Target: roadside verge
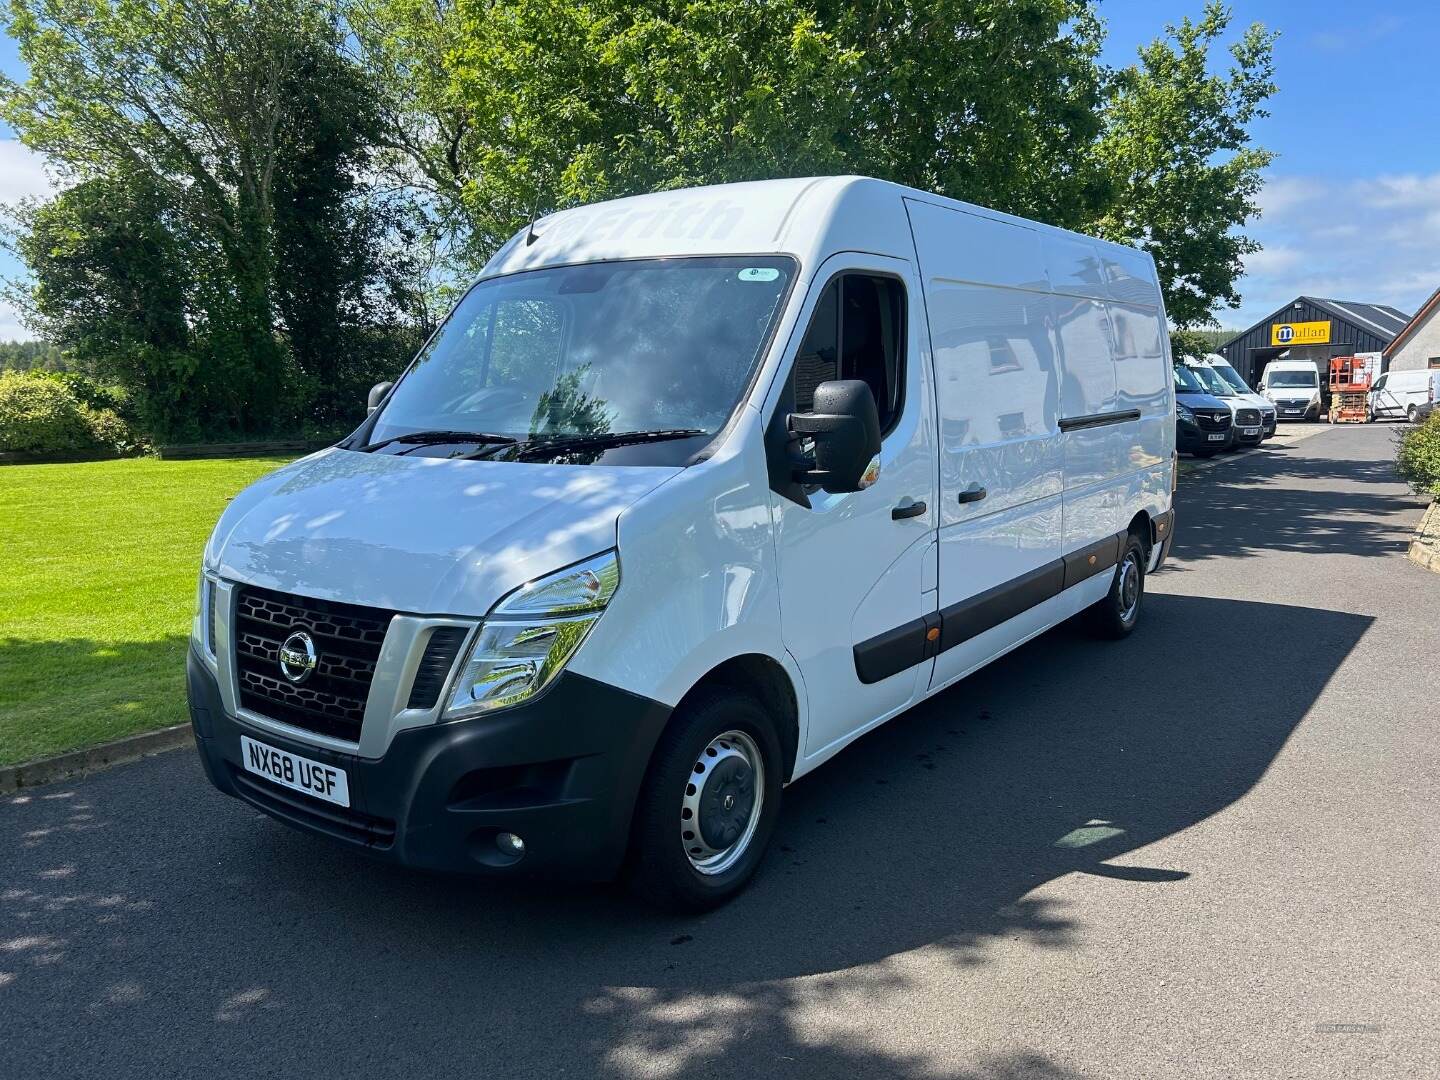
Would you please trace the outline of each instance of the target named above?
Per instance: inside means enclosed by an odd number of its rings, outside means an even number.
[[[1408,550],[1408,558],[1413,562],[1435,573],[1440,573],[1440,500],[1435,500],[1429,507],[1423,516]]]
[[[190,725],[185,723],[125,738],[85,749],[11,766],[0,767],[0,795],[11,794],[21,789],[57,782],[189,745],[192,739]]]

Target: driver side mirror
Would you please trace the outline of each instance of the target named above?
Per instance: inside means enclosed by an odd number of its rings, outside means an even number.
[[[379,383],[371,388],[367,397],[367,416],[375,412],[395,383],[386,381]]]
[[[789,414],[788,425],[791,434],[813,442],[813,459],[798,463],[794,479],[805,484],[817,485],[829,493],[858,492],[873,483],[878,471],[877,459],[881,446],[878,410],[871,387],[863,380],[832,380],[815,387],[811,412]],[[877,469],[871,470],[872,462],[877,462]]]

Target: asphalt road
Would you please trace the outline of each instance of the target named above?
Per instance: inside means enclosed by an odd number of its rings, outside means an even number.
[[[1440,1076],[1440,740],[1440,578],[1406,561],[1403,550],[1421,509],[1390,474],[1393,427],[1347,427],[1253,453],[1185,479],[1173,563],[1151,579],[1142,628],[1127,643],[1102,644],[1064,626],[879,731],[789,790],[775,849],[754,889],[726,909],[696,920],[655,917],[612,888],[502,887],[423,877],[369,863],[276,824],[211,790],[185,750],[7,800],[0,809],[0,1071],[13,1077],[841,1077],[1012,1078],[1246,1076]]]

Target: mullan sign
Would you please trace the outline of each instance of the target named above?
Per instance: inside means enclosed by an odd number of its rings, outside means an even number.
[[[1272,323],[1271,328],[1271,346],[1327,344],[1331,341],[1331,320],[1288,323]]]

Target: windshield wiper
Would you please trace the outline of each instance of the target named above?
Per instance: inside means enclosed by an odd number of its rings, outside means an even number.
[[[374,451],[394,443],[410,443],[422,445],[433,445],[449,443],[473,443],[491,445],[506,445],[515,444],[518,440],[513,437],[499,434],[469,431],[447,430],[429,430],[400,435],[358,448],[362,452]]]
[[[563,452],[575,450],[594,450],[646,443],[681,439],[709,435],[704,429],[663,429],[654,430],[547,436],[537,436],[515,445],[514,454],[515,458],[523,458],[534,454]]]

